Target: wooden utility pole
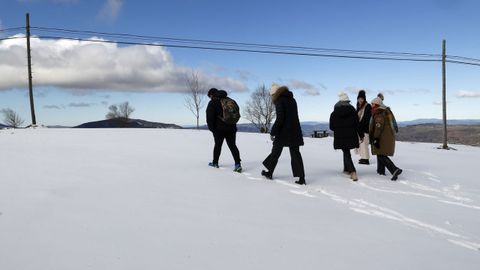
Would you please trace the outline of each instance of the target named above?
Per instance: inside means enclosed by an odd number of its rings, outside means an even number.
[[[34,103],[33,94],[32,73],[31,57],[30,38],[30,17],[28,12],[26,15],[26,30],[27,50],[28,70],[29,93],[30,102],[31,114],[32,122],[32,126],[36,126],[36,121]]]
[[[443,40],[442,45],[442,98],[443,118],[443,142],[442,149],[444,149],[448,150],[449,148],[447,144],[447,119],[446,98],[446,40]]]

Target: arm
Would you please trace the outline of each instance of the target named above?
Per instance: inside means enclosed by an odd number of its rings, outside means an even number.
[[[214,132],[215,128],[216,118],[216,111],[212,101],[210,101],[207,107],[206,114],[206,118],[208,129],[213,132]]]
[[[270,135],[275,136],[279,135],[280,131],[282,128],[284,124],[285,118],[285,114],[284,107],[282,103],[283,102],[278,101],[275,105],[276,111],[276,119],[274,124],[272,127]]]
[[[355,131],[360,139],[363,140],[365,135],[364,131],[363,133],[363,128],[360,127],[361,123],[362,122],[359,122],[358,118],[355,112],[353,119],[354,119],[354,127]]]
[[[365,109],[363,118],[362,119],[362,126],[368,127],[370,122],[371,116],[371,105],[369,104],[367,104]]]
[[[399,131],[397,122],[393,113],[390,109],[389,107],[389,109],[390,115],[391,113],[393,127],[396,133],[398,133],[398,131]]]
[[[330,116],[329,123],[329,129],[333,131],[335,130],[334,119],[334,113],[332,112]]]

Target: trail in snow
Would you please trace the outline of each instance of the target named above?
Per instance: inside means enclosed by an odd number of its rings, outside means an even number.
[[[312,188],[317,192],[325,196],[338,203],[346,205],[353,211],[357,213],[398,222],[406,226],[443,236],[445,240],[454,245],[476,251],[480,251],[480,243],[473,242],[467,237],[463,235],[420,220],[409,217],[397,211],[367,201],[363,199],[349,199],[341,196],[316,185]],[[416,196],[436,200],[443,203],[478,210],[480,210],[480,206],[468,205],[462,202],[455,202],[444,200],[437,196],[424,193],[398,190],[399,189],[384,189],[375,187],[363,182],[351,183],[367,189],[378,192],[410,196]],[[438,194],[448,198],[453,198],[458,200],[470,202],[474,200],[468,198],[457,196],[451,193],[451,190],[459,191],[461,185],[455,185],[451,188],[446,188],[440,189],[411,182],[407,180],[396,181],[415,190],[419,190]],[[252,177],[250,173],[239,173],[248,179],[270,181],[293,189],[289,189],[289,193],[309,198],[317,198],[317,196],[311,193],[310,185],[302,186],[279,179],[270,180],[258,177]],[[423,172],[430,180],[435,179],[434,183],[441,183],[434,174]]]

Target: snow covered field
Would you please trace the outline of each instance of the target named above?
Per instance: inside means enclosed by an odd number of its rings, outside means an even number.
[[[342,174],[342,154],[333,150],[332,139],[306,139],[302,152],[305,162],[307,187],[294,185],[290,170],[288,148],[284,152],[273,181],[264,180],[259,175],[262,161],[270,151],[271,144],[267,135],[239,133],[237,138],[245,172],[241,174],[232,173],[233,160],[225,144],[218,169],[205,166],[211,159],[213,140],[209,132],[190,130],[101,129],[93,130],[69,129],[0,130],[0,266],[1,270],[140,269],[435,269],[480,269],[480,179],[479,172],[480,148],[457,146],[458,151],[436,150],[437,144],[397,143],[397,155],[393,159],[404,171],[397,183],[375,173],[376,164],[365,166],[356,165],[360,182],[354,183]]]

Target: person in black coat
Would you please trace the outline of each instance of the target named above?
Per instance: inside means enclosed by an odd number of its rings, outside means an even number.
[[[341,149],[343,153],[344,173],[349,174],[353,181],[357,181],[358,179],[354,165],[351,156],[350,149],[358,148],[359,144],[359,136],[362,141],[364,136],[364,135],[359,132],[359,126],[358,117],[355,108],[351,105],[347,94],[342,91],[339,95],[340,101],[335,104],[334,109],[330,116],[330,120],[329,124],[330,128],[334,133],[334,149]]]
[[[291,158],[291,163],[293,176],[300,179],[294,183],[305,185],[305,175],[302,156],[299,150],[300,146],[304,145],[303,136],[298,115],[297,104],[292,94],[286,86],[280,86],[273,84],[270,92],[276,111],[276,119],[273,125],[270,133],[273,144],[271,153],[263,162],[263,164],[269,171],[262,170],[262,175],[269,179],[272,179],[276,165],[284,147],[289,147]]]
[[[219,157],[220,157],[223,142],[225,139],[235,161],[235,166],[234,170],[238,172],[242,171],[241,164],[240,154],[236,144],[236,138],[237,128],[236,124],[228,124],[222,121],[223,111],[220,99],[227,98],[227,92],[223,90],[219,90],[215,88],[211,88],[208,92],[208,97],[211,99],[207,106],[206,113],[206,117],[208,129],[213,133],[215,144],[213,154],[213,161],[209,163],[209,166],[218,168]]]
[[[357,101],[357,113],[359,121],[359,132],[364,135],[364,139],[359,146],[358,153],[360,156],[359,164],[370,165],[369,159],[370,155],[369,154],[369,137],[368,135],[369,131],[369,127],[371,116],[372,106],[366,101],[366,94],[364,90],[360,90],[358,94]]]

